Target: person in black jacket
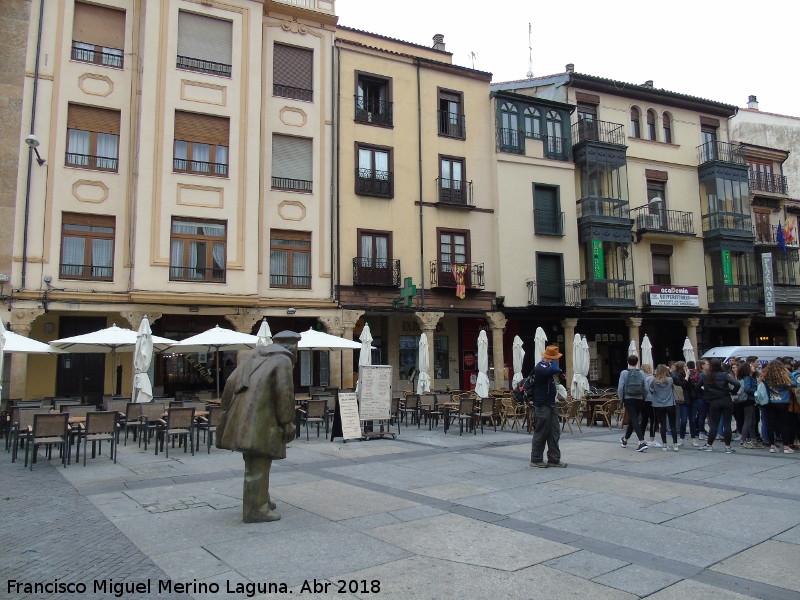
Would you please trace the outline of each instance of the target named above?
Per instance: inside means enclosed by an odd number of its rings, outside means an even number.
[[[687,376],[688,374],[685,361],[678,361],[673,365],[674,369],[670,374],[674,384],[680,387],[683,392],[683,401],[676,406],[679,414],[679,434],[678,445],[683,446],[685,437],[687,425],[689,422],[689,407],[692,397],[692,386]]]
[[[557,346],[552,345],[546,347],[541,360],[534,369],[534,382],[529,386],[526,382],[526,393],[531,387],[532,396],[534,423],[531,456],[531,466],[538,467],[565,467],[568,465],[560,460],[561,455],[559,446],[560,426],[558,414],[555,407],[557,391],[555,377],[561,373],[557,360],[562,356]],[[544,462],[544,449],[547,444],[547,463]]]
[[[718,429],[721,418],[724,430],[724,441],[727,453],[736,452],[731,446],[732,433],[731,428],[731,421],[733,409],[733,402],[730,394],[738,392],[741,385],[736,379],[723,372],[721,363],[719,359],[711,359],[706,366],[702,388],[704,398],[709,408],[709,429],[707,441],[701,450],[712,451],[712,446]]]

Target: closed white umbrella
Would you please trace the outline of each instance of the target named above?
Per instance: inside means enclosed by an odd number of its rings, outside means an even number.
[[[368,324],[365,324],[359,337],[361,343],[361,347],[359,359],[359,367],[364,366],[368,366],[372,364],[372,358],[371,354],[372,350],[371,345],[373,338]],[[361,372],[359,368],[359,378],[356,387],[356,391],[358,391],[361,380]]]
[[[571,394],[573,398],[582,398],[589,389],[589,382],[587,377],[589,368],[589,350],[587,341],[581,338],[580,334],[575,333],[573,344],[573,376],[571,386]]]
[[[420,394],[425,393],[430,391],[430,385],[431,381],[428,371],[430,367],[429,362],[429,345],[427,340],[427,336],[423,333],[421,334],[418,349],[418,368],[419,372],[418,377],[416,393]]]
[[[652,346],[647,334],[645,334],[642,341],[641,347],[642,351],[641,364],[642,366],[647,365],[653,366],[652,350]]]
[[[257,337],[256,345],[257,347],[261,346],[265,347],[272,344],[272,336],[270,328],[267,321],[265,316],[263,319],[256,337]]]
[[[132,398],[134,402],[149,402],[153,399],[152,386],[148,374],[153,354],[153,347],[152,334],[148,319],[145,315],[142,320],[137,335],[137,341],[134,352],[134,377]]]
[[[535,346],[535,362],[537,363],[541,360],[542,354],[545,351],[547,343],[547,337],[544,331],[541,327],[537,327],[534,338]]]
[[[695,352],[693,348],[690,340],[687,335],[684,344],[682,348],[685,362],[696,361]]]
[[[639,356],[639,353],[636,341],[632,339],[629,345],[628,350],[628,356]]]
[[[522,368],[525,352],[523,348],[523,342],[519,336],[515,336],[512,346],[512,358],[514,373],[512,379],[512,389],[516,389],[517,385],[523,379]]]
[[[475,389],[476,394],[481,398],[485,398],[489,396],[489,390],[490,388],[488,374],[488,339],[485,331],[481,330],[478,339],[478,374]]]

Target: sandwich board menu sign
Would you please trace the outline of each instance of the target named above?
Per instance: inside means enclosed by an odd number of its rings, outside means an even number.
[[[359,416],[359,410],[356,393],[352,392],[346,393],[341,391],[338,395],[338,406],[341,423],[342,436],[344,440],[351,439],[358,439],[362,437],[362,433]]]
[[[359,397],[360,417],[361,421],[372,420],[388,420],[391,416],[391,391],[392,369],[391,365],[361,365],[360,370],[358,392]]]

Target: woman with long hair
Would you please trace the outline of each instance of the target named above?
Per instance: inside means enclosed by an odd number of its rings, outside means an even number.
[[[767,426],[767,434],[771,453],[777,453],[777,449],[775,436],[776,432],[780,432],[783,445],[783,453],[795,453],[791,446],[794,440],[788,410],[793,390],[796,386],[791,379],[788,371],[782,361],[776,359],[767,364],[762,371],[761,380],[765,385],[769,402],[766,406]]]
[[[641,424],[643,435],[646,431],[649,423],[649,440],[647,443],[648,446],[661,447],[661,444],[655,441],[655,430],[657,423],[655,419],[655,412],[652,403],[652,398],[648,395],[645,401],[644,408],[641,413]],[[648,364],[641,365],[641,370],[645,375],[645,385],[649,391],[653,380],[653,370],[652,366]]]
[[[691,385],[687,375],[689,375],[684,361],[677,361],[674,365],[674,369],[670,374],[675,385],[681,388],[684,400],[682,404],[677,405],[679,413],[679,433],[678,446],[683,445],[686,433],[687,425],[689,422],[689,408],[691,397]]]
[[[733,453],[735,449],[731,448],[731,423],[733,408],[733,402],[730,394],[737,392],[741,386],[739,382],[723,371],[721,360],[714,358],[707,362],[702,386],[703,394],[708,406],[709,418],[709,428],[707,442],[700,450],[707,451],[712,451],[712,447],[721,419],[723,427],[725,448],[726,453]]]
[[[744,387],[747,397],[746,401],[739,404],[743,412],[743,424],[741,429],[740,446],[747,449],[752,449],[756,447],[755,443],[757,438],[755,423],[755,393],[757,386],[757,379],[752,374],[751,365],[745,362],[739,365],[737,372],[738,380]]]
[[[659,424],[663,448],[665,451],[670,450],[678,451],[678,442],[675,407],[676,403],[673,388],[673,381],[668,367],[663,364],[659,364],[656,369],[655,374],[649,388],[656,420]],[[673,443],[668,449],[666,433],[668,419]]]

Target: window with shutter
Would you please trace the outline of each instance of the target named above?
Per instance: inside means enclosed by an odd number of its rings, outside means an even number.
[[[111,216],[69,213],[64,213],[62,217],[60,279],[75,279],[113,281],[115,224],[115,217]]]
[[[177,281],[206,282],[224,283],[226,270],[226,221],[218,221],[173,217],[171,232],[170,280]]]
[[[73,29],[71,58],[78,61],[91,63],[116,68],[122,68],[124,59],[125,17],[125,11],[76,1],[74,8]]]
[[[270,233],[270,286],[276,288],[294,288],[309,289],[311,285],[310,258],[311,242],[311,232],[279,230],[273,229]]]
[[[390,148],[359,145],[357,149],[356,185],[355,194],[391,198],[393,194],[392,153]]]
[[[281,189],[311,192],[313,188],[313,171],[312,167],[313,149],[312,139],[273,134],[272,155],[272,169],[271,188],[276,189]]]
[[[120,112],[116,111],[74,104],[69,104],[68,109],[67,132],[67,149],[65,159],[65,165],[74,167],[117,172],[118,168],[118,154],[120,123]]]
[[[177,68],[230,77],[232,69],[232,22],[179,10],[178,20]]]
[[[561,254],[555,254],[537,253],[536,260],[536,276],[537,296],[538,304],[564,304],[563,258]]]
[[[273,47],[273,95],[298,100],[313,101],[313,50],[283,44],[275,43]]]
[[[175,118],[173,172],[199,174],[220,177],[228,177],[228,162],[229,118],[176,111]]]
[[[651,256],[653,272],[653,283],[656,285],[671,285],[670,254],[652,252]]]
[[[543,235],[563,235],[563,216],[560,210],[559,193],[559,187],[546,185],[534,184],[534,230],[536,234]]]

